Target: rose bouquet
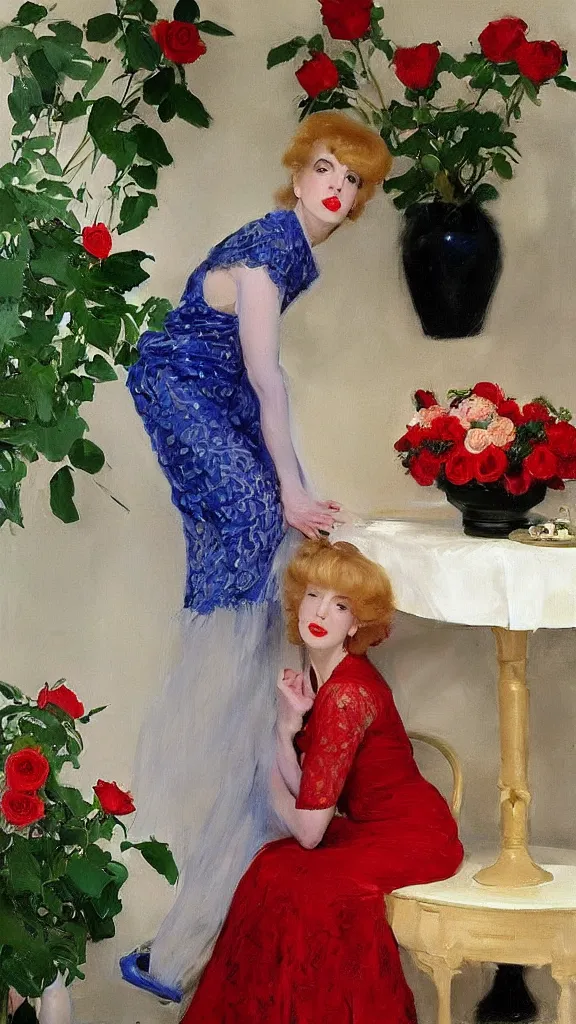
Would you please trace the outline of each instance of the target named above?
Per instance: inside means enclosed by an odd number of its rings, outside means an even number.
[[[422,486],[449,484],[459,486],[473,484],[492,489],[499,489],[513,496],[525,495],[534,484],[563,489],[565,480],[576,479],[576,428],[568,421],[573,417],[567,409],[556,410],[547,399],[540,397],[523,405],[506,395],[498,385],[490,382],[481,382],[469,389],[448,391],[448,405],[441,405],[431,391],[418,390],[415,394],[416,412],[403,435],[394,445],[407,472]]]
[[[54,688],[43,687],[34,702],[14,687],[0,682],[0,1020],[5,1024],[8,990],[13,987],[21,996],[37,997],[61,974],[68,985],[74,978],[84,978],[80,966],[86,961],[86,940],[98,941],[115,935],[114,917],[123,909],[118,893],[128,876],[128,868],[105,847],[119,828],[127,832],[120,818],[135,811],[131,795],[113,782],[99,780],[93,787],[94,795],[87,801],[79,790],[61,782],[60,773],[66,764],[77,768],[83,743],[76,722],[87,723],[102,707],[85,713],[83,705],[62,679]],[[134,845],[125,838],[119,849],[137,848],[148,863],[174,885],[178,872],[168,847],[154,839]]]

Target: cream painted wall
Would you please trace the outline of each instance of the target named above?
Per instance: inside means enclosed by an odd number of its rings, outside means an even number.
[[[440,390],[494,377],[519,398],[541,393],[576,410],[573,339],[576,299],[572,253],[576,224],[574,173],[576,103],[573,96],[551,87],[544,91],[542,110],[528,106],[518,134],[523,163],[494,206],[506,248],[504,273],[483,336],[449,343],[423,338],[400,274],[397,241],[400,218],[385,195],[379,195],[358,225],[344,227],[318,253],[323,280],[286,315],[282,355],[290,378],[295,422],[303,457],[322,495],[337,498],[356,510],[444,508],[443,498],[405,478],[391,447],[410,413],[410,394],[417,386]],[[99,775],[127,786],[142,711],[158,689],[164,661],[164,640],[181,600],[184,552],[178,518],[128,394],[120,382],[99,387],[97,401],[85,410],[93,439],[104,447],[109,461],[99,478],[76,481],[81,522],[66,527],[48,513],[47,483],[53,467],[34,467],[24,494],[26,530],[3,528],[0,534],[0,676],[34,694],[44,682],[64,675],[88,705],[110,705],[90,726],[82,775],[88,787]],[[295,84],[289,67],[265,72],[268,47],[300,32],[311,34],[318,24],[315,0],[204,0],[203,14],[233,28],[235,40],[209,39],[209,54],[190,70],[189,79],[215,117],[213,129],[203,133],[176,123],[163,128],[177,162],[163,174],[159,209],[126,243],[156,254],[149,290],[177,301],[185,278],[210,245],[247,220],[266,212],[281,175],[278,158],[295,124]],[[441,625],[400,616],[394,636],[378,655],[407,723],[448,737],[463,755],[468,783],[462,826],[469,841],[496,835],[497,734],[494,651],[489,630]],[[576,781],[574,664],[576,649],[574,631],[537,633],[531,641],[533,833],[538,842],[575,847],[573,790]],[[165,886],[135,862],[117,938],[92,950],[87,982],[76,990],[77,1019],[84,1024],[131,1024],[174,1019],[173,1011],[131,991],[117,979],[116,955],[152,933],[171,897]],[[421,0],[387,0],[387,32],[404,45],[440,38],[448,48],[460,53],[489,20],[511,12],[504,0],[445,0],[441,6]],[[570,0],[517,0],[512,10],[529,21],[534,37],[556,38],[576,54],[576,10]],[[79,19],[106,8],[88,0],[59,0],[58,12]],[[0,146],[6,151],[8,119],[0,110]],[[1,18],[11,18],[19,3],[3,0]],[[98,485],[100,481],[130,508],[127,514]],[[420,988],[424,1015],[431,996],[425,985]],[[1,68],[0,87],[4,95],[9,79]]]

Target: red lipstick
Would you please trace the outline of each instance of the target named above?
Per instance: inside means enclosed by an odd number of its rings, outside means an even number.
[[[317,638],[321,638],[327,635],[327,630],[322,627],[318,624],[313,622],[309,624],[308,628],[311,634]]]
[[[331,212],[338,212],[342,206],[340,199],[336,196],[331,196],[322,200],[322,204]]]

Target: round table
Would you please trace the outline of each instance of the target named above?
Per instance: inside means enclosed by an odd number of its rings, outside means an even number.
[[[461,624],[490,626],[495,634],[499,669],[499,716],[501,765],[499,782],[501,819],[501,850],[494,864],[478,870],[474,878],[483,885],[510,888],[536,885],[553,879],[552,873],[534,862],[527,848],[527,834],[530,793],[528,785],[528,691],[526,680],[527,634],[539,628],[568,628],[576,626],[576,549],[546,549],[501,539],[493,540],[465,537],[458,525],[397,520],[382,520],[338,527],[331,539],[349,541],[386,570],[393,586],[396,606],[400,611],[425,618]]]

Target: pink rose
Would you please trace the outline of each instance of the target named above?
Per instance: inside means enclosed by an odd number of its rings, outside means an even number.
[[[424,428],[429,427],[432,422],[440,416],[444,416],[448,414],[448,410],[437,404],[426,408],[422,408],[417,412],[410,425],[420,424]]]
[[[497,409],[495,404],[489,400],[480,396],[473,395],[465,399],[451,410],[451,414],[456,416],[465,426],[469,426],[472,422],[491,420],[497,415]]]
[[[502,448],[511,443],[515,437],[516,429],[512,420],[507,417],[497,416],[489,425],[486,432],[490,437],[492,444]]]
[[[473,454],[479,454],[493,443],[492,439],[487,429],[479,428],[472,428],[467,433],[464,440],[464,446],[467,451]]]

